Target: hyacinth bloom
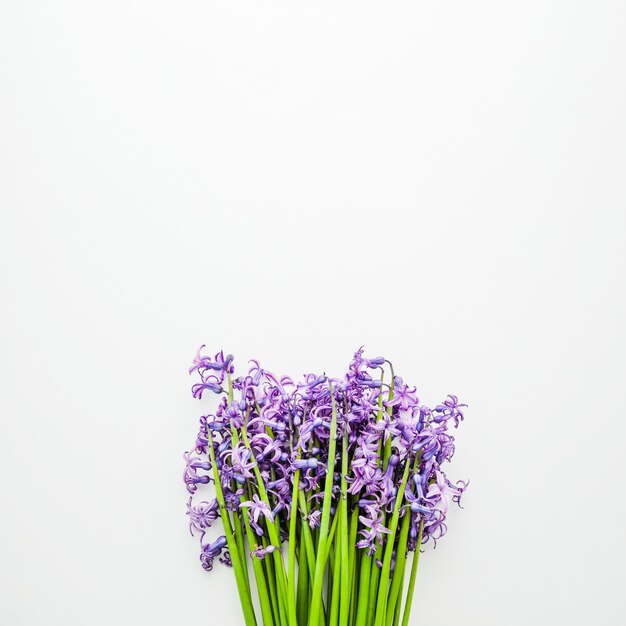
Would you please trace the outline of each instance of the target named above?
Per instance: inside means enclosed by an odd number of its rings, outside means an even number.
[[[214,393],[214,413],[201,416],[193,449],[185,453],[184,481],[190,494],[187,507],[190,532],[200,537],[200,562],[209,571],[215,559],[233,568],[246,626],[392,626],[408,624],[420,550],[428,543],[436,544],[446,532],[450,503],[458,504],[469,483],[449,480],[443,467],[455,454],[454,431],[464,418],[464,405],[452,394],[432,408],[421,403],[416,387],[406,384],[384,357],[364,358],[362,348],[356,351],[343,378],[308,373],[299,380],[273,374],[253,359],[244,374],[236,375],[233,355],[205,355],[201,346],[188,371],[199,379],[192,385],[193,396],[204,401]],[[211,541],[207,538],[217,524],[224,529]],[[256,592],[260,613],[251,599]]]

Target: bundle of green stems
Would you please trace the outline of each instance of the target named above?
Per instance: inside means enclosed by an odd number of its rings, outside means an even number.
[[[223,395],[215,415],[202,417],[194,457],[187,453],[186,483],[191,493],[212,480],[215,487],[215,500],[188,506],[192,529],[204,534],[219,515],[225,534],[212,543],[201,543],[201,562],[210,570],[215,557],[233,567],[246,626],[308,626],[407,626],[410,618],[421,544],[443,536],[449,499],[458,503],[466,485],[450,483],[440,466],[454,454],[454,438],[447,430],[449,422],[457,425],[464,415],[455,395],[431,409],[420,404],[415,394],[391,369],[390,383],[385,383],[384,358],[364,359],[358,350],[343,380],[308,374],[299,384],[286,377],[279,378],[261,368],[255,360],[247,376],[233,379],[232,358],[219,353],[213,361],[198,354],[191,371],[200,371],[202,382],[194,386],[194,396],[207,389]],[[380,377],[372,378],[366,370],[380,369]]]

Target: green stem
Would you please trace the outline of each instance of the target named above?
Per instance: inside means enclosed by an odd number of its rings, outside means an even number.
[[[239,556],[244,570],[246,586],[250,593],[250,585],[246,563],[245,546],[244,537],[242,531],[241,517],[246,517],[245,512],[242,516],[237,509],[236,511],[233,511],[233,518],[234,534],[239,550]]]
[[[298,563],[297,609],[297,623],[302,626],[307,623],[308,619],[309,595],[310,591],[309,586],[309,567],[307,561],[307,550],[304,535],[304,523],[302,523],[300,533],[300,553]]]
[[[309,572],[309,586],[315,575],[316,559],[316,554],[311,530],[309,525],[305,518],[308,514],[308,506],[303,491],[299,491],[298,497],[299,501],[299,506],[304,517],[301,521],[304,538],[304,545],[306,549]],[[324,613],[325,614],[324,602],[322,598],[320,601],[321,607],[320,620],[323,626],[325,623]],[[310,607],[312,595],[312,590],[311,588],[308,601]]]
[[[341,542],[340,545],[341,559],[343,566],[341,570],[341,596],[339,620],[340,626],[347,626],[349,617],[349,599],[351,567],[350,562],[354,555],[355,548],[353,544],[348,541],[348,515],[347,492],[348,456],[348,435],[346,428],[342,442],[342,463],[341,482],[340,501],[339,505],[340,529],[339,537]]]
[[[332,492],[336,451],[337,412],[333,386],[329,383],[331,397],[332,413],[330,428],[327,472],[325,479],[325,486],[316,562],[311,604],[311,611],[309,617],[309,626],[318,626],[322,596],[324,573],[326,565],[325,559],[326,553],[326,547],[332,499]]]
[[[314,544],[310,527],[306,519],[302,519],[301,521],[304,538],[304,544],[306,548],[307,563],[309,570],[309,575],[312,581],[315,573],[315,553]],[[303,513],[303,518],[307,517],[308,511],[306,501],[304,494],[301,490],[298,495],[300,507]]]
[[[296,541],[297,517],[297,504],[299,485],[300,470],[296,470],[293,479],[292,498],[289,525],[288,558],[287,589],[289,611],[291,616],[297,618],[297,605],[295,587],[295,553]]]
[[[268,587],[262,562],[256,557],[252,557],[252,564],[255,577],[264,626],[273,626],[274,622],[272,614],[272,604],[268,595]],[[251,528],[247,515],[243,514],[243,518],[248,542],[251,550],[256,541],[255,536]]]
[[[217,501],[225,532],[237,585],[246,626],[256,626],[256,618],[249,590],[246,582],[242,563],[239,556],[240,552],[232,530],[230,518],[226,507],[216,461],[211,430],[207,429],[209,454],[214,474],[214,481]]]
[[[411,515],[410,511],[405,511],[398,540],[398,544],[396,550],[396,560],[387,607],[385,626],[391,626],[395,609],[400,592],[406,563],[406,550],[408,535],[410,527],[410,521]]]
[[[339,515],[335,515],[328,534],[327,547],[327,557],[328,559],[336,531],[338,523]]]
[[[378,585],[381,571],[376,561],[380,560],[383,555],[383,549],[381,544],[378,544],[376,551],[372,559],[371,573],[367,614],[366,623],[369,626],[373,623],[375,609],[376,607]]]
[[[288,603],[287,594],[286,576],[281,551],[275,550],[272,555],[274,561],[279,605],[283,611],[288,611],[289,622],[294,623],[296,619],[295,610],[295,603]],[[247,431],[245,425],[241,429],[241,435],[244,443],[251,456],[250,460],[254,463],[253,469],[257,483],[257,488],[259,492],[259,496],[271,509],[272,507],[268,497],[263,478],[260,471],[247,435]],[[280,534],[277,528],[276,520],[272,521],[266,518],[265,520],[271,543],[279,548],[281,544]]]
[[[419,529],[416,547],[413,558],[413,560],[407,593],[403,618],[402,622],[402,626],[408,626],[408,623],[411,610],[414,591],[421,544],[423,527],[423,521],[420,521]]]
[[[240,513],[237,509],[233,512],[234,532],[235,538],[239,551],[239,557],[241,562],[245,580],[248,591],[250,594],[250,584],[248,574],[245,550],[245,543],[242,531],[242,525]],[[233,388],[231,374],[227,372],[228,394],[228,405],[232,404],[233,400]],[[234,443],[238,443],[238,435],[235,428],[231,426],[231,437]]]
[[[335,564],[332,581],[332,590],[330,598],[330,610],[328,622],[329,626],[336,626],[339,612],[343,598],[343,574],[346,569],[345,561],[343,561],[343,556],[340,557],[345,540],[344,536],[341,532],[337,535],[335,552],[336,558],[334,559]],[[341,601],[340,598],[340,591],[341,593]]]
[[[398,626],[400,618],[401,613],[402,601],[402,595],[403,594],[399,593],[397,599],[394,611],[395,611],[393,621],[393,626]],[[403,571],[401,583],[400,584],[400,588],[402,589],[404,585],[405,571]]]
[[[361,566],[359,582],[359,588],[356,618],[356,626],[365,626],[365,621],[367,613],[369,593],[370,576],[372,557],[370,556],[364,551],[361,560]]]
[[[357,574],[356,576],[357,557],[358,553],[356,547],[356,542],[358,526],[359,521],[358,516],[359,510],[357,505],[351,513],[351,519],[349,541],[349,576],[347,584],[348,592],[347,605],[348,603],[348,620],[351,624],[354,618],[355,606],[355,597]]]
[[[402,505],[406,483],[411,465],[407,458],[403,474],[396,497],[391,523],[389,527],[390,532],[387,537],[382,570],[381,570],[376,609],[375,626],[383,626],[385,613],[387,604],[387,594],[389,586],[390,568],[400,509]]]
[[[265,567],[267,574],[268,587],[273,615],[273,618],[276,625],[284,624],[284,612],[281,612],[277,595],[276,586],[276,582],[274,570],[274,564],[272,559],[267,558],[267,560],[264,559],[265,563]]]
[[[383,461],[383,468],[386,469],[388,464],[389,459],[391,455],[392,441],[392,437],[390,436],[386,439],[385,445]],[[388,395],[388,401],[392,400],[394,396],[395,384],[395,378],[393,374],[393,368],[389,394]],[[387,413],[390,418],[393,410],[393,406],[387,406]]]
[[[349,624],[354,624],[354,621],[356,612],[358,596],[358,583],[360,568],[360,560],[361,552],[359,551],[353,563],[353,570],[351,573],[351,590],[350,599],[349,620]]]

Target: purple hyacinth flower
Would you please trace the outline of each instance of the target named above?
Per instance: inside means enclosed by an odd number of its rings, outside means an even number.
[[[380,388],[383,384],[381,380],[372,379],[368,374],[362,374],[356,381],[357,384],[362,387],[373,388]]]
[[[366,549],[369,556],[373,556],[376,552],[377,548],[374,542],[368,538],[360,540],[356,543],[356,547],[360,549]]]
[[[213,567],[213,563],[214,559],[220,556],[224,547],[228,544],[225,536],[220,536],[212,543],[201,545],[201,551],[200,558],[203,568],[208,571],[211,571]],[[227,556],[225,564],[227,564],[230,560],[230,555]]]
[[[250,556],[260,558],[258,559],[263,560],[266,555],[272,553],[279,548],[276,546],[271,544],[264,548],[257,545],[254,550],[250,552]]]
[[[225,506],[230,511],[236,511],[239,509],[241,498],[244,492],[243,488],[240,488],[233,492],[228,488],[224,490]]]
[[[461,407],[467,407],[467,404],[459,404],[457,396],[453,395],[448,395],[446,400],[442,404],[437,406],[433,411],[433,421],[438,422],[445,421],[451,419],[454,421],[455,427],[458,427],[460,422],[465,418]]]
[[[192,373],[197,370],[201,375],[208,370],[233,373],[231,365],[234,359],[233,355],[224,356],[222,351],[216,354],[213,360],[209,357],[201,355],[201,351],[206,345],[202,345],[198,350],[190,368],[188,373]]]
[[[190,520],[189,525],[190,532],[193,536],[194,529],[198,531],[202,532],[211,526],[211,524],[218,518],[218,504],[217,499],[213,499],[209,502],[203,501],[195,505],[192,504],[192,499],[190,496],[187,506],[187,514]]]
[[[306,518],[308,522],[311,529],[319,528],[321,521],[321,517],[322,511],[318,509],[309,513]]]
[[[394,419],[385,412],[376,422],[373,426],[374,430],[382,433],[385,442],[390,437],[395,437],[399,435],[401,431],[398,427],[397,420]]]
[[[281,456],[281,442],[272,438],[265,433],[254,434],[251,440],[251,445],[256,451],[255,455],[257,462],[261,462],[267,459],[275,463]]]
[[[258,522],[261,514],[271,522],[274,522],[274,515],[268,504],[264,501],[260,499],[258,495],[254,494],[252,500],[241,502],[240,507],[249,509],[249,514],[250,522],[255,531],[259,535],[263,535],[263,531]]]
[[[384,357],[374,357],[376,358],[367,359],[367,358],[363,359],[364,363],[370,368],[374,368],[382,366],[385,362],[385,361]]]
[[[293,462],[293,467],[296,469],[313,469],[317,468],[319,461],[315,458],[310,458],[308,459],[298,459]]]
[[[374,537],[377,540],[381,542],[384,534],[389,534],[391,531],[382,524],[383,517],[382,514],[374,518],[368,518],[363,516],[359,516],[359,519],[368,530],[360,531],[364,534]]]
[[[244,444],[240,442],[236,447],[230,450],[226,450],[222,455],[223,459],[230,457],[231,465],[235,474],[240,476],[245,479],[254,477],[252,471],[256,465],[256,462],[252,460],[252,453],[246,448]]]
[[[214,393],[219,394],[223,392],[223,389],[220,384],[209,380],[205,380],[192,386],[192,394],[194,398],[201,399],[204,391],[207,390],[211,391]]]
[[[213,362],[210,357],[204,356],[201,353],[205,345],[203,344],[198,350],[192,363],[191,367],[189,369],[190,374],[197,370],[204,373],[207,369],[218,370],[223,369],[220,363]]]
[[[394,380],[395,386],[392,399],[384,403],[386,407],[398,406],[405,411],[409,409],[410,407],[418,405],[419,401],[416,394],[416,388],[409,388],[400,376],[395,376]]]
[[[211,465],[208,460],[204,461],[201,459],[196,457],[192,457],[190,452],[185,452],[184,457],[186,464],[184,475],[184,481],[187,487],[187,490],[192,494],[196,492],[198,484],[207,484],[212,480],[210,476],[206,475],[199,475],[197,471],[198,469],[207,470],[207,471],[211,469]]]
[[[363,516],[359,516],[359,519],[365,528],[359,532],[364,538],[356,544],[356,548],[367,548],[370,556],[376,551],[375,542],[382,542],[384,534],[389,534],[391,531],[382,524],[383,517],[381,513],[375,517],[370,518]]]

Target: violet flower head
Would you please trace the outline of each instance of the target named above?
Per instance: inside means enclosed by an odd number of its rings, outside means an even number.
[[[460,404],[456,395],[448,395],[447,399],[433,410],[434,415],[433,420],[438,423],[447,420],[453,420],[456,428],[458,428],[459,424],[464,418],[462,408],[468,406],[465,404]]]
[[[207,390],[217,394],[223,393],[223,389],[220,384],[207,378],[200,383],[193,385],[192,390],[193,397],[196,398],[201,399],[204,392]]]
[[[308,514],[306,519],[311,529],[315,529],[319,528],[321,520],[322,511],[318,509],[313,511]]]
[[[211,571],[213,567],[213,563],[214,559],[219,557],[222,553],[222,550],[227,546],[227,541],[225,536],[219,536],[213,543],[203,544],[201,547],[201,551],[200,558],[203,568],[208,571]],[[224,562],[229,565],[230,556],[228,555]]]
[[[230,457],[230,462],[233,469],[235,478],[242,482],[240,479],[246,479],[253,478],[253,470],[256,464],[256,463],[252,458],[252,453],[241,443],[229,450],[226,450],[222,455],[223,458]]]
[[[268,504],[260,499],[258,495],[254,494],[252,501],[247,501],[240,503],[241,508],[249,507],[249,512],[254,521],[258,522],[260,515],[264,515],[270,522],[274,521],[272,512]]]
[[[276,546],[271,544],[264,548],[257,545],[254,550],[250,551],[250,555],[259,558],[261,561],[267,555],[272,553],[279,548]]]
[[[198,350],[190,368],[188,369],[190,374],[197,370],[202,375],[208,370],[233,373],[232,364],[234,357],[231,355],[224,357],[223,351],[218,352],[213,359],[202,355],[201,353],[205,345],[202,345]]]
[[[189,517],[189,528],[192,535],[194,530],[202,532],[211,527],[212,523],[216,520],[219,515],[217,499],[213,499],[209,502],[203,501],[194,506],[192,503],[192,497],[190,497],[187,506],[187,514]]]
[[[192,457],[190,452],[185,452],[184,457],[186,464],[184,475],[184,481],[187,487],[188,491],[192,494],[196,492],[198,484],[207,484],[213,479],[208,475],[202,475],[198,474],[198,470],[204,470],[209,471],[211,468],[211,463],[207,460],[203,460],[198,457]]]
[[[253,500],[242,502],[241,501],[240,508],[249,508],[248,512],[250,520],[250,524],[258,535],[264,535],[263,531],[259,523],[260,516],[262,515],[270,522],[274,522],[274,515],[267,502],[261,500],[257,494],[253,494]]]
[[[359,516],[359,519],[365,528],[359,532],[363,535],[365,544],[361,547],[371,546],[374,541],[382,542],[384,534],[389,534],[391,531],[382,524],[384,518],[381,514],[374,518]]]

